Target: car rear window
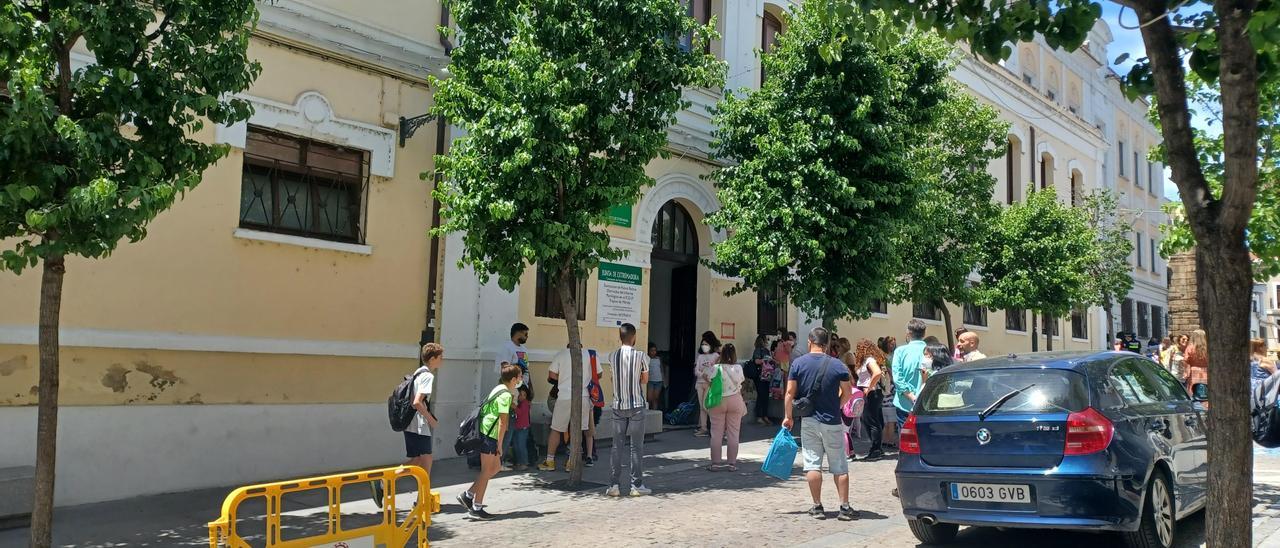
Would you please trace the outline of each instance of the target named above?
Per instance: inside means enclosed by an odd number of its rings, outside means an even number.
[[[1034,368],[1036,369],[1021,369],[967,370],[937,374],[929,379],[915,410],[917,415],[975,415],[1009,392],[1020,389],[1027,389],[1010,399],[999,408],[999,413],[1067,413],[1079,411],[1089,406],[1089,398],[1083,376],[1072,371]]]

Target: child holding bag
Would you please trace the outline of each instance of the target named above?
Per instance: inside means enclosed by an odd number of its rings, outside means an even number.
[[[741,423],[747,411],[741,392],[745,377],[742,366],[737,363],[736,350],[733,344],[726,344],[720,351],[718,363],[704,371],[704,381],[709,390],[720,384],[719,403],[715,402],[714,395],[709,393],[704,403],[707,407],[711,423],[710,444],[711,464],[706,468],[710,471],[736,471],[740,437]],[[722,462],[722,445],[727,442],[727,463]],[[720,383],[714,382],[716,376],[720,376]]]

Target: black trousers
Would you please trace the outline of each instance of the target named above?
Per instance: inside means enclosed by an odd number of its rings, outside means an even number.
[[[883,408],[884,394],[877,388],[865,394],[865,403],[861,417],[861,423],[871,440],[870,452],[874,453],[882,451],[882,443],[884,424]]]
[[[767,418],[770,400],[769,390],[770,386],[770,382],[766,380],[755,380],[756,396],[754,409],[754,413],[757,418]]]

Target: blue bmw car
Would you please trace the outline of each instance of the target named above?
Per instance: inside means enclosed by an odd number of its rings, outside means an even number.
[[[1126,352],[1059,352],[992,358],[946,368],[929,378],[901,432],[896,477],[903,511],[915,536],[924,543],[944,543],[954,538],[960,525],[1115,531],[1122,533],[1128,545],[1137,548],[1168,548],[1174,544],[1178,520],[1203,508],[1207,498],[1207,467],[1204,405],[1190,397],[1180,381],[1151,360]]]

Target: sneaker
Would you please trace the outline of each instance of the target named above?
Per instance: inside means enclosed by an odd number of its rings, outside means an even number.
[[[618,484],[611,484],[605,492],[606,496],[617,497],[621,495],[620,488]]]
[[[863,461],[872,462],[881,460],[884,456],[883,451],[875,451],[870,453],[862,459]]]
[[[823,506],[818,503],[809,509],[808,514],[813,517],[820,519],[825,519],[826,515]]]
[[[516,464],[513,468],[514,471],[521,472],[528,470],[528,466],[523,464]]]
[[[894,498],[899,498],[899,491],[897,488],[893,488],[895,489],[892,489],[891,494]]]
[[[554,460],[547,460],[542,463],[538,465],[538,469],[542,471],[546,471],[553,472],[556,470],[556,465]]]
[[[474,511],[474,497],[465,491],[461,493],[456,497],[458,501],[469,513]]]
[[[708,431],[702,430],[697,430],[694,434],[695,437],[710,437],[710,433]]]
[[[633,497],[644,496],[652,494],[652,490],[642,485],[633,485],[630,490],[629,495]]]
[[[469,514],[473,517],[479,520],[491,520],[496,516],[485,511],[483,507],[482,507],[469,510]]]
[[[500,468],[500,472],[508,472],[512,471],[512,468],[508,465],[504,463],[505,464],[502,464]]]
[[[852,521],[860,518],[860,513],[847,504],[845,504],[840,507],[838,519],[842,521]]]
[[[595,463],[595,458],[591,457],[584,458],[585,462],[586,467],[593,467]]]
[[[369,483],[372,491],[372,499],[378,508],[382,508],[385,494],[381,480],[376,480]]]

